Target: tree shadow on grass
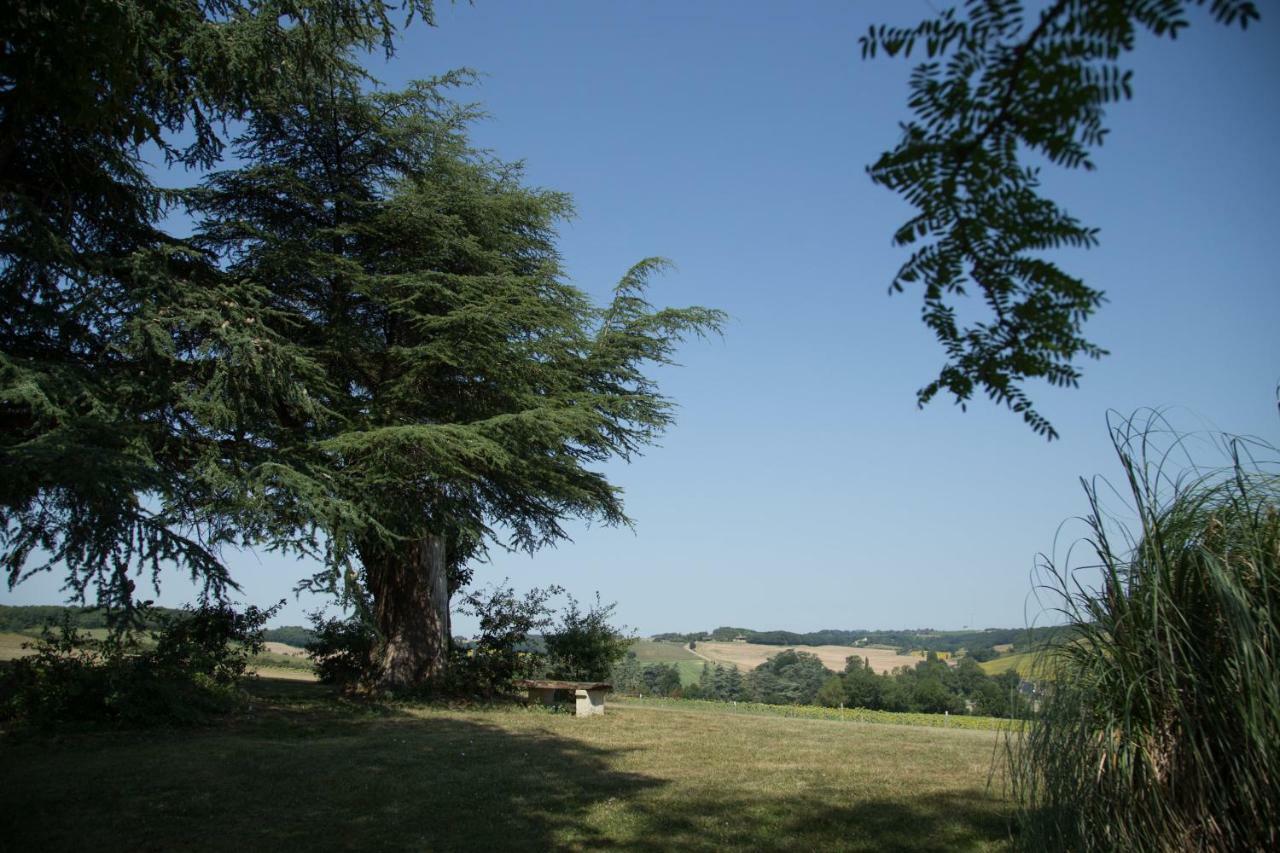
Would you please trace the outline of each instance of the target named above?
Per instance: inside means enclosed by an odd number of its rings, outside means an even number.
[[[52,741],[0,742],[0,760],[9,783],[0,817],[0,850],[257,851],[328,850],[530,850],[534,849],[943,851],[999,848],[1008,834],[1002,806],[980,791],[943,793],[909,800],[889,797],[849,800],[836,791],[801,794],[731,785],[671,790],[669,780],[619,770],[634,747],[597,745],[564,734],[579,726],[607,725],[609,718],[574,722],[573,729],[539,711],[467,714],[344,705],[317,685],[264,682],[255,689],[255,707],[249,716],[215,729],[104,733]]]
[[[840,803],[839,798],[791,797],[722,797],[711,793],[676,804],[665,803],[660,809],[644,815],[645,827],[627,847],[639,851],[657,851],[677,848],[688,851],[767,850],[917,851],[921,853],[949,853],[953,851],[1006,849],[1009,839],[1008,817],[994,800],[985,801],[980,791],[968,794],[940,793],[907,802],[889,798],[862,799],[852,804]]]
[[[0,744],[7,777],[24,779],[6,797],[6,816],[0,817],[0,851],[61,850],[197,851],[208,850],[462,850],[594,848],[612,845],[584,816],[602,803],[626,801],[664,782],[615,770],[611,764],[624,750],[598,747],[556,735],[535,712],[514,711],[517,725],[500,726],[454,714],[413,714],[403,710],[343,707],[307,686],[285,685],[270,698],[259,693],[252,715],[217,729],[102,733],[51,741],[36,739]]]

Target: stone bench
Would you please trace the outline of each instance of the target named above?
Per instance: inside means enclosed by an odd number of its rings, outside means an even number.
[[[576,700],[576,716],[580,717],[605,714],[605,695],[611,688],[611,684],[599,682],[577,682],[546,680],[527,680],[518,684],[527,689],[530,702],[539,702],[545,705],[557,704],[557,694],[561,692],[572,692]]]

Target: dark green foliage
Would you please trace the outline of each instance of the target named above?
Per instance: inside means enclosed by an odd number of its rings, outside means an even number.
[[[746,689],[750,700],[769,704],[813,704],[818,692],[831,674],[816,656],[808,653],[787,650],[771,658],[753,670],[746,678]]]
[[[698,686],[701,694],[701,698],[712,699],[716,698],[716,670],[712,663],[708,661],[703,664],[699,677]]]
[[[299,626],[283,626],[279,628],[265,629],[263,636],[264,641],[282,643],[304,649],[316,637],[312,630]]]
[[[22,633],[37,632],[44,627],[56,627],[65,623],[79,629],[109,628],[112,624],[111,614],[102,608],[92,607],[70,607],[59,605],[38,605],[16,606],[0,605],[0,631]],[[177,609],[153,606],[150,602],[140,602],[132,624],[137,628],[159,628],[161,618],[180,616],[184,611]]]
[[[657,642],[674,642],[687,643],[695,641],[704,637],[704,632],[696,632],[692,633],[664,633],[653,635],[648,639]]]
[[[161,627],[150,634],[155,646],[147,653],[155,666],[163,672],[197,674],[218,684],[232,685],[243,676],[249,658],[263,650],[264,625],[285,603],[281,601],[265,611],[250,605],[243,614],[224,602],[210,602],[177,616],[161,618]]]
[[[45,727],[72,721],[104,721],[122,725],[195,724],[235,710],[242,700],[237,684],[244,675],[248,659],[262,649],[262,625],[281,605],[264,611],[252,606],[241,614],[225,604],[207,604],[176,617],[163,617],[161,627],[150,634],[150,643],[144,645],[135,632],[117,632],[100,641],[82,634],[67,619],[57,631],[48,628],[33,645],[36,654],[15,660],[0,680],[0,713],[23,722]]]
[[[842,679],[836,675],[831,675],[823,684],[814,697],[814,703],[827,707],[842,707],[845,702],[845,692]]]
[[[974,661],[979,663],[991,660],[999,655],[991,645],[986,645],[973,648],[968,651],[966,657]]]
[[[945,390],[963,406],[977,389],[1022,415],[1035,431],[1051,439],[1058,435],[1048,420],[1035,410],[1023,387],[1027,380],[1043,379],[1056,386],[1075,386],[1081,376],[1078,357],[1099,358],[1107,352],[1082,336],[1082,325],[1103,301],[1103,294],[1063,270],[1046,255],[1055,250],[1096,246],[1097,234],[1040,193],[1039,159],[1061,167],[1093,169],[1091,152],[1103,143],[1105,107],[1130,97],[1132,72],[1118,64],[1141,31],[1172,38],[1188,24],[1189,7],[1206,5],[1206,0],[1057,0],[1029,16],[1019,0],[967,0],[963,14],[952,7],[912,28],[874,27],[860,40],[863,57],[909,55],[919,46],[927,56],[910,77],[912,119],[903,125],[900,142],[868,168],[873,181],[895,192],[917,210],[895,233],[893,242],[913,249],[891,284],[891,292],[918,286],[923,289],[923,320],[942,344],[947,360],[937,378],[918,392],[921,406]],[[1208,5],[1216,22],[1244,27],[1259,17],[1257,6],[1247,0],[1212,0]],[[952,298],[979,291],[989,313],[988,320],[962,325]]]
[[[367,618],[358,609],[355,613],[342,618],[325,616],[319,611],[309,614],[311,629],[306,632],[311,637],[304,645],[320,682],[336,685],[350,691],[370,689],[376,682],[378,674],[374,653],[378,639],[376,630]]]
[[[614,692],[626,695],[637,695],[643,692],[644,683],[642,669],[634,652],[628,651],[614,666],[609,679],[613,686]]]
[[[547,671],[550,678],[578,681],[601,681],[607,679],[617,663],[624,657],[634,638],[609,623],[617,604],[603,605],[597,592],[595,600],[584,613],[572,595],[567,596],[568,601],[555,628],[543,635],[547,658]]]
[[[736,665],[732,664],[724,672],[723,684],[719,678],[720,670],[717,666],[717,697],[725,701],[737,701],[746,699],[745,680]]]
[[[678,666],[661,663],[647,665],[642,672],[642,685],[641,693],[648,696],[679,697],[683,695],[682,682]]]
[[[859,656],[849,656],[843,673],[834,674],[824,668],[817,656],[789,649],[773,657],[743,677],[735,667],[705,666],[696,693],[698,698],[731,701],[744,700],[777,705],[814,705],[908,712],[967,714],[1002,717],[1025,717],[1030,708],[1017,691],[1021,680],[1013,671],[992,678],[981,671],[976,662],[966,659],[951,667],[932,653],[914,667],[902,667],[890,673],[878,674]],[[650,675],[652,689],[659,674]]]
[[[72,593],[118,609],[132,605],[136,573],[176,563],[217,598],[234,585],[218,554],[229,543],[295,550],[325,562],[317,584],[346,595],[369,595],[384,651],[407,682],[441,671],[447,650],[448,598],[470,578],[466,563],[502,530],[505,544],[532,550],[564,537],[560,522],[572,516],[626,524],[619,491],[596,468],[611,457],[631,458],[671,424],[672,408],[642,368],[669,361],[682,336],[712,332],[722,319],[716,311],[653,309],[642,298],[647,277],[663,266],[654,259],[635,265],[603,308],[562,280],[554,228],[571,211],[565,195],[523,187],[519,168],[469,148],[464,134],[469,111],[447,103],[438,91],[462,74],[388,93],[374,85],[358,62],[371,49],[390,53],[397,26],[432,14],[430,1],[332,0],[313,3],[161,3],[27,4],[4,16],[0,116],[0,315],[0,554],[10,586],[35,571],[65,568]],[[219,162],[225,120],[244,132],[234,142],[242,167],[211,175],[198,191],[160,191],[145,176],[142,145],[158,147],[172,162],[208,169]],[[184,204],[201,225],[194,240],[175,240],[156,225],[174,204]],[[414,580],[433,560],[447,577],[443,596]],[[404,624],[421,614],[432,631]]]
[[[867,663],[863,658],[852,656],[846,659],[846,666],[843,678],[845,693],[844,703],[850,707],[875,709],[884,708],[882,680]]]
[[[464,598],[462,611],[479,619],[480,634],[477,643],[465,649],[455,649],[450,674],[450,681],[455,690],[491,695],[510,691],[517,680],[541,675],[545,667],[545,655],[529,650],[530,635],[551,625],[553,621],[553,611],[548,602],[563,591],[558,587],[534,588],[520,598],[510,586],[495,585],[486,589],[473,591]]]
[[[281,79],[297,75],[359,77],[352,51],[389,50],[398,24],[431,13],[430,0],[407,0],[396,9],[379,0],[329,0],[289,3],[230,0],[89,0],[8,4],[0,23],[0,251],[0,551],[0,562],[11,586],[33,572],[58,568],[79,601],[92,592],[112,612],[133,605],[134,573],[176,563],[217,598],[234,585],[218,556],[219,545],[258,537],[237,515],[252,483],[236,481],[262,459],[250,434],[270,433],[262,417],[316,418],[318,407],[290,395],[312,368],[255,323],[265,308],[255,284],[219,275],[212,257],[158,227],[179,194],[154,185],[144,162],[157,148],[169,163],[208,169],[223,153],[222,123],[258,115]]]
[[[1046,589],[1057,593],[1075,641],[1059,645],[1045,661],[1054,676],[1031,727],[1010,751],[1013,788],[1022,805],[1018,838],[1025,849],[1119,850],[1272,850],[1280,846],[1280,560],[1280,453],[1239,438],[1222,442],[1230,463],[1222,470],[1200,468],[1188,452],[1195,441],[1169,432],[1157,415],[1146,422],[1131,420],[1113,429],[1113,439],[1132,498],[1125,515],[1137,515],[1133,531],[1105,512],[1097,483],[1088,484],[1091,561],[1085,566],[1044,563]]]
[[[700,308],[653,310],[643,299],[647,278],[664,266],[656,259],[639,262],[620,282],[609,305],[598,308],[562,278],[554,228],[571,210],[565,195],[523,186],[520,169],[471,148],[465,135],[471,112],[447,102],[441,91],[467,78],[457,73],[398,92],[368,91],[356,81],[295,76],[236,142],[244,167],[211,176],[190,200],[202,216],[199,244],[222,258],[230,279],[257,283],[261,296],[244,318],[296,362],[288,395],[254,418],[253,443],[261,458],[231,482],[244,524],[261,523],[261,535],[320,556],[326,568],[312,581],[318,588],[369,595],[374,621],[397,670],[391,680],[413,683],[441,674],[446,643],[448,598],[467,581],[466,562],[493,542],[530,551],[565,537],[560,523],[569,516],[626,524],[619,492],[594,466],[613,456],[629,459],[671,424],[671,406],[641,369],[648,363],[668,363],[680,338],[717,329],[721,314]],[[417,579],[438,569],[449,574],[443,597]],[[429,566],[434,545],[444,541],[444,568]],[[434,637],[415,646],[405,636]]]

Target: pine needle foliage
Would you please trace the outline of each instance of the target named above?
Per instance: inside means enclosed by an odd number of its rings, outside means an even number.
[[[10,587],[35,571],[66,568],[68,592],[80,600],[91,594],[113,611],[132,605],[135,572],[177,563],[216,598],[234,584],[217,555],[220,545],[244,539],[235,513],[225,512],[239,469],[263,464],[256,440],[225,441],[227,423],[264,425],[263,413],[313,419],[321,415],[314,401],[292,397],[297,378],[316,371],[281,346],[279,336],[253,323],[269,309],[269,294],[257,285],[221,276],[212,257],[164,231],[159,223],[181,196],[154,183],[145,163],[158,152],[171,166],[209,168],[222,156],[226,122],[243,119],[263,109],[261,95],[294,74],[359,77],[353,50],[390,50],[396,29],[416,17],[431,19],[430,0],[391,5],[381,0],[88,0],[77,2],[8,3],[0,20],[0,360],[0,562]]]
[[[238,422],[246,407],[227,412],[223,440],[251,442],[264,455],[225,484],[229,513],[241,507],[240,524],[266,540],[313,553],[326,563],[313,585],[362,598],[384,596],[369,574],[373,564],[401,577],[414,574],[406,548],[425,536],[447,538],[451,594],[467,579],[466,561],[489,543],[532,550],[565,538],[562,521],[570,516],[626,524],[619,490],[591,465],[632,455],[649,444],[672,422],[672,406],[645,371],[648,365],[669,363],[680,339],[717,331],[722,313],[704,308],[655,309],[643,298],[648,280],[666,265],[659,259],[644,260],[627,272],[603,308],[564,280],[555,244],[557,223],[572,213],[565,194],[524,186],[520,167],[472,149],[465,134],[476,111],[450,102],[446,92],[470,79],[460,71],[392,92],[327,75],[296,76],[275,91],[273,104],[250,122],[235,151],[245,166],[211,176],[190,201],[202,218],[197,242],[222,260],[226,276],[269,294],[246,315],[294,366],[292,391],[273,413]]]
[[[1089,547],[1098,560],[1082,567],[1044,562],[1046,586],[1059,600],[1073,639],[1055,646],[1044,665],[1053,671],[1038,714],[1009,750],[1012,788],[1020,803],[1018,843],[1024,849],[1172,851],[1277,849],[1280,839],[1280,458],[1273,448],[1236,438],[1221,442],[1230,464],[1216,471],[1195,466],[1191,439],[1173,434],[1158,416],[1124,422],[1112,429],[1136,523],[1132,532],[1106,513],[1097,483],[1086,485],[1091,506]],[[1077,572],[1100,578],[1098,587],[1084,585]]]
[[[1051,422],[1036,410],[1024,387],[1027,381],[1042,379],[1055,386],[1075,387],[1081,377],[1079,358],[1100,359],[1107,351],[1083,337],[1083,324],[1104,301],[1103,293],[1062,269],[1051,257],[1062,249],[1085,249],[1097,245],[1097,230],[1080,222],[1040,192],[1040,161],[1070,169],[1093,169],[1092,152],[1105,141],[1105,108],[1132,95],[1132,71],[1120,64],[1140,31],[1174,39],[1188,24],[1191,6],[1207,6],[1214,21],[1243,28],[1260,17],[1255,3],[1240,0],[1056,0],[1030,15],[1019,0],[966,0],[962,12],[953,7],[913,27],[874,26],[860,40],[863,57],[910,55],[919,48],[926,56],[909,78],[911,119],[902,125],[900,141],[867,169],[872,181],[900,195],[916,212],[894,233],[894,244],[912,249],[890,285],[891,293],[918,286],[924,291],[922,317],[943,347],[947,359],[938,377],[917,392],[920,406],[947,391],[963,408],[977,390],[1020,414],[1035,432],[1053,440],[1058,435]],[[982,295],[986,320],[965,322],[955,301],[972,291]]]

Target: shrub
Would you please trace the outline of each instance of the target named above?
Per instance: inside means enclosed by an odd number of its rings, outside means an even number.
[[[99,640],[76,630],[69,615],[56,630],[48,626],[31,646],[36,653],[13,662],[0,689],[0,713],[42,727],[69,721],[105,721],[125,725],[194,724],[237,709],[243,698],[238,687],[250,656],[261,649],[263,624],[282,604],[267,610],[250,607],[242,614],[223,603],[209,603],[176,616],[165,614],[145,645],[136,632],[123,631]]]
[[[1258,449],[1236,439],[1223,444],[1231,464],[1214,472],[1188,466],[1175,476],[1168,445],[1184,453],[1189,441],[1158,430],[1155,418],[1139,428],[1131,421],[1113,429],[1113,439],[1126,477],[1139,527],[1135,536],[1103,513],[1096,486],[1088,486],[1090,544],[1098,563],[1085,567],[1102,576],[1096,589],[1077,581],[1072,567],[1045,561],[1046,585],[1059,596],[1073,634],[1043,662],[1054,673],[1026,735],[1010,743],[1011,777],[1021,805],[1019,841],[1026,849],[1117,850],[1255,850],[1280,848],[1280,652],[1280,477],[1248,453]]]
[[[545,635],[548,673],[551,677],[577,681],[602,681],[608,679],[615,665],[625,657],[634,638],[609,623],[617,604],[603,605],[597,592],[594,603],[584,613],[572,595],[567,596],[568,602],[555,630]]]
[[[339,618],[326,618],[322,612],[316,611],[308,614],[311,638],[305,647],[318,679],[323,683],[337,685],[348,691],[371,689],[377,683],[379,674],[374,657],[379,637],[373,624],[358,611],[349,617]]]
[[[545,656],[531,643],[530,634],[551,625],[552,617],[549,600],[564,591],[556,586],[531,590],[522,597],[517,596],[510,586],[496,585],[470,593],[463,601],[462,611],[479,619],[479,640],[468,648],[455,648],[449,669],[450,687],[455,692],[475,692],[490,696],[511,690],[516,680],[541,675],[545,667]]]

